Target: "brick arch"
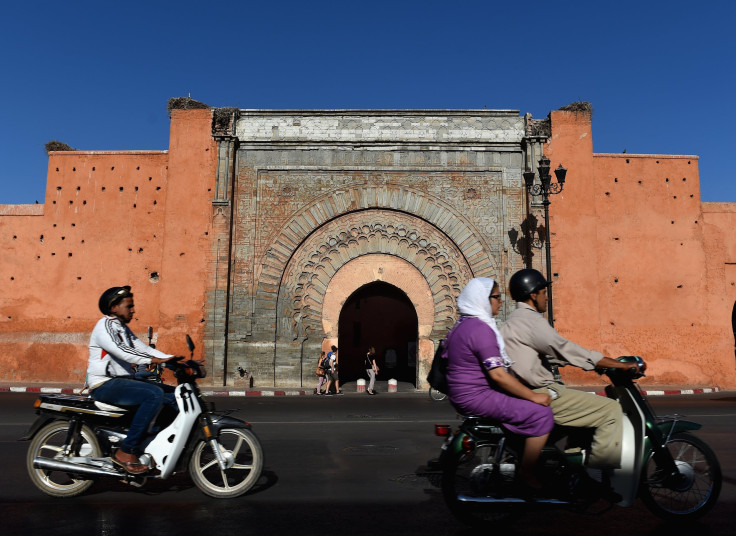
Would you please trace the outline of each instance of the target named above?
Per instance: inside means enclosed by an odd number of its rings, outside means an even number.
[[[419,337],[424,339],[430,335],[435,318],[435,305],[431,288],[421,272],[412,263],[392,255],[375,253],[365,255],[349,261],[340,267],[331,279],[325,293],[322,311],[322,330],[331,345],[338,337],[338,325],[340,313],[347,299],[357,290],[367,284],[380,281],[390,284],[404,291],[416,309]]]
[[[277,312],[277,335],[284,340],[309,338],[310,334],[323,333],[324,306],[327,289],[336,273],[345,265],[355,259],[377,255],[388,255],[402,260],[413,268],[424,280],[432,299],[432,318],[428,329],[447,329],[457,318],[455,300],[465,283],[473,276],[471,268],[457,247],[444,233],[417,217],[389,210],[371,210],[347,214],[329,222],[311,234],[292,256],[278,285]],[[398,286],[408,293],[405,286]]]
[[[407,262],[424,279],[432,297],[433,309],[431,326],[446,327],[456,319],[455,299],[466,282],[473,277],[471,268],[457,247],[440,231],[423,220],[407,214],[384,210],[373,210],[348,214],[327,223],[309,236],[290,259],[280,282],[277,315],[283,319],[290,318],[289,324],[282,320],[279,332],[281,336],[296,338],[323,331],[324,314],[323,307],[327,290],[333,277],[344,265],[357,258],[379,254],[392,256]]]

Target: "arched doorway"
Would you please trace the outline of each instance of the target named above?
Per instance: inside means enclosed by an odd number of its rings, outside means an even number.
[[[340,312],[338,325],[340,356],[340,382],[354,381],[365,376],[364,357],[369,346],[375,346],[380,370],[378,380],[394,379],[415,384],[417,375],[418,316],[414,306],[406,294],[396,286],[380,281],[367,284],[357,289],[346,301]]]

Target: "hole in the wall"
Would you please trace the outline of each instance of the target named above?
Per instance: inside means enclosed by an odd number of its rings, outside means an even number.
[[[81,187],[79,186],[77,186],[76,190],[79,191],[81,190]]]
[[[57,186],[57,191],[61,191],[62,189],[62,187],[61,186]]]
[[[151,272],[149,276],[149,280],[154,283],[159,281],[159,276],[158,272]]]
[[[77,276],[77,280],[81,280],[83,278],[81,276]]]
[[[72,252],[69,252],[68,255],[68,257],[72,257],[73,256]]]
[[[40,243],[43,243],[44,241],[44,235],[42,235],[44,234],[40,235]]]
[[[56,204],[56,200],[55,200],[51,203],[55,205]]]
[[[104,185],[101,189],[102,191],[106,191],[106,187]]]
[[[75,166],[74,168],[73,166],[73,172],[77,171],[76,170]]]
[[[83,205],[86,205],[87,203],[87,202],[85,199],[83,202]]]
[[[119,187],[119,191],[122,191],[120,192],[124,191],[124,187],[120,186],[122,187]]]
[[[111,168],[111,171],[115,169],[115,168],[113,165]]]

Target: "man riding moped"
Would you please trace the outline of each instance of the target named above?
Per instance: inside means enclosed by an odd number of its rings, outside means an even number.
[[[506,349],[513,362],[511,370],[523,383],[533,390],[550,394],[553,400],[550,405],[554,415],[555,423],[560,425],[594,429],[591,451],[584,460],[586,466],[599,469],[617,469],[621,462],[622,422],[623,417],[621,406],[614,400],[593,394],[566,388],[554,371],[553,366],[573,365],[589,371],[596,368],[627,369],[637,365],[642,373],[647,366],[643,361],[638,365],[625,363],[606,357],[602,353],[584,348],[564,338],[548,323],[543,314],[547,309],[547,288],[550,284],[541,273],[533,269],[523,269],[514,274],[509,281],[509,289],[517,307],[500,329],[506,343]]]

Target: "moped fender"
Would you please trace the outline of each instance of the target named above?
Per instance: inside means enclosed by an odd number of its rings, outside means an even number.
[[[59,418],[48,415],[39,415],[39,416],[24,435],[17,440],[20,441],[28,441],[32,439],[41,428],[50,422]]]
[[[681,420],[667,420],[656,424],[663,436],[667,437],[673,433],[700,429],[702,425],[691,421]]]
[[[224,415],[210,414],[210,418],[212,423],[213,429],[212,431],[214,435],[218,434],[220,430],[225,429],[251,429],[251,425],[249,423],[237,418]]]

